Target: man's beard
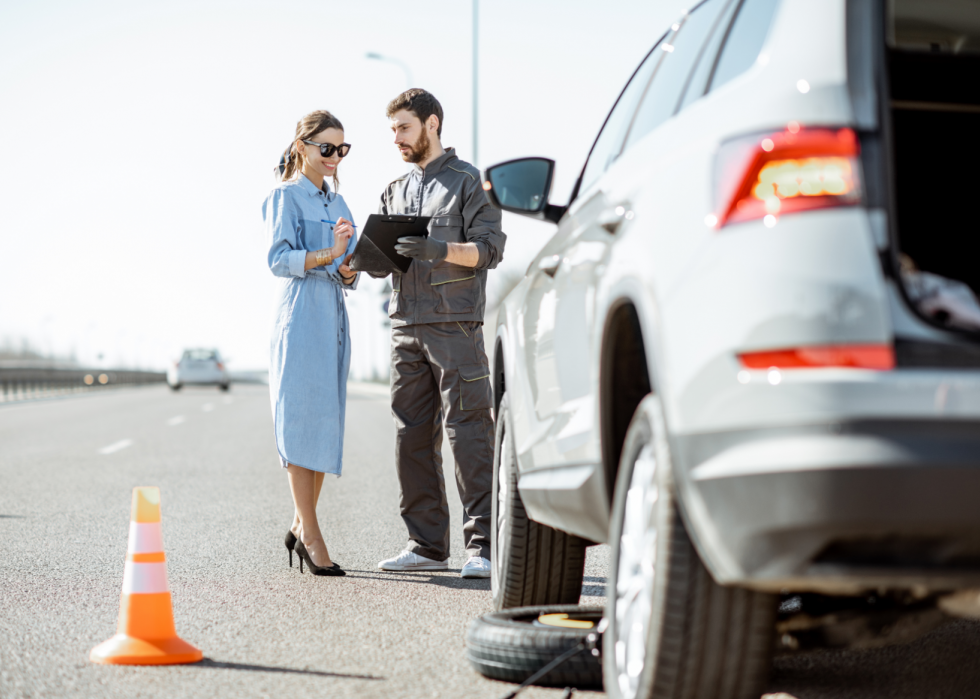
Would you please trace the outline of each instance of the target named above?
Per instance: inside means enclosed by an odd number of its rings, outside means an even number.
[[[416,164],[422,162],[428,157],[431,147],[431,142],[424,127],[416,142],[409,147],[410,149],[407,153],[403,155],[403,159],[408,162]]]

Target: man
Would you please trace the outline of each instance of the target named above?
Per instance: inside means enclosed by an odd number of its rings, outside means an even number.
[[[413,164],[412,170],[388,185],[381,198],[380,214],[432,216],[428,237],[403,237],[395,250],[414,259],[407,273],[392,275],[392,298],[388,307],[392,326],[392,411],[396,426],[396,466],[401,488],[400,509],[410,537],[407,547],[399,556],[378,563],[382,571],[447,570],[449,554],[449,514],[442,467],[443,420],[454,456],[457,486],[464,509],[463,536],[468,559],[461,571],[462,577],[489,577],[492,464],[494,434],[490,374],[482,330],[487,272],[501,261],[506,238],[501,229],[501,214],[487,202],[478,170],[441,145],[443,110],[434,96],[422,89],[410,89],[389,102],[387,112],[402,159]]]

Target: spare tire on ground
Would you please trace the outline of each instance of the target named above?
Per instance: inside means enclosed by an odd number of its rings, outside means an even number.
[[[601,608],[566,605],[550,605],[509,609],[487,614],[471,622],[466,637],[466,656],[475,670],[492,679],[521,683],[549,663],[578,645],[595,632],[603,613]],[[602,688],[602,671],[600,659],[587,649],[576,654],[535,682],[537,685],[581,688]]]

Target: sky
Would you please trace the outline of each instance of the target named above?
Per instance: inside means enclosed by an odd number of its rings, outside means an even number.
[[[85,3],[42,1],[0,6],[0,346],[28,341],[46,354],[73,355],[84,365],[163,368],[186,347],[218,347],[238,370],[266,367],[277,282],[267,268],[261,204],[275,183],[273,169],[304,113],[328,108],[343,122],[351,151],[340,167],[341,190],[358,223],[375,211],[381,190],[407,169],[393,145],[384,105],[409,85],[399,64],[365,58],[372,51],[407,63],[415,84],[432,92],[444,107],[443,144],[473,163],[472,100],[472,1],[429,0],[425,3],[325,0],[139,3],[93,0]],[[552,201],[564,204],[606,114],[636,65],[687,3],[678,1],[484,0],[479,7],[479,167],[532,154],[557,161]],[[521,274],[556,228],[505,213],[504,230],[509,235],[503,264],[490,275],[490,296],[508,275]],[[352,327],[380,308],[383,283],[365,279],[351,308]]]

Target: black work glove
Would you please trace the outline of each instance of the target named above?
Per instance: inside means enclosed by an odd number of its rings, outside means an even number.
[[[398,254],[415,259],[424,260],[444,260],[448,254],[448,244],[444,241],[434,239],[430,237],[412,236],[399,238],[395,250]]]

